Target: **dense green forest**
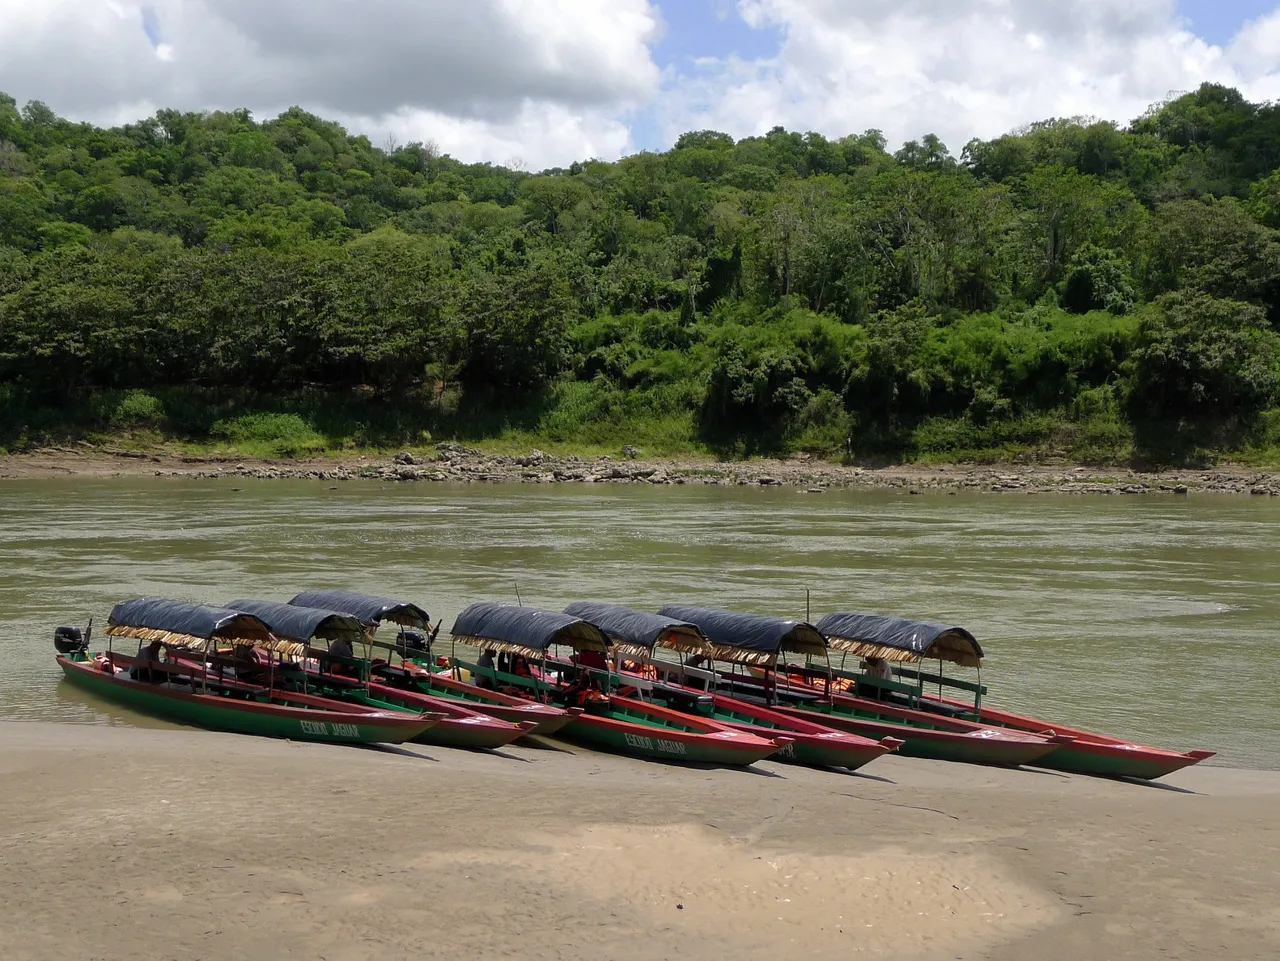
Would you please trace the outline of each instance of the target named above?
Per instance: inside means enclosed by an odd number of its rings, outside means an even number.
[[[1247,103],[1236,90],[1208,85],[1155,107],[1127,127],[1083,119],[1049,120],[954,153],[931,134],[892,153],[877,130],[836,140],[780,129],[739,141],[711,130],[684,134],[671,150],[533,173],[454,160],[427,143],[376,145],[297,108],[260,124],[246,111],[194,114],[169,110],[110,131],[61,119],[42,103],[0,102],[0,448],[107,430],[282,453],[449,438],[526,440],[598,448],[634,443],[656,454],[705,449],[732,455],[802,451],[858,457],[962,457],[984,452],[1158,461],[1229,451],[1267,457],[1280,437],[1280,105]]]

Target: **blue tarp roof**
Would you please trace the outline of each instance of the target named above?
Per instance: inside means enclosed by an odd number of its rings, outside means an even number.
[[[330,610],[323,610],[270,601],[240,599],[230,602],[227,607],[235,610],[248,612],[262,620],[277,637],[307,644],[313,638],[335,639],[342,636],[349,641],[357,640],[364,635],[363,625],[355,616]]]
[[[291,605],[346,613],[354,616],[367,626],[373,626],[382,621],[389,621],[404,626],[430,629],[430,619],[426,610],[414,604],[389,598],[342,590],[316,590],[299,593],[288,603]]]
[[[909,654],[911,659],[942,658],[966,666],[977,666],[985,654],[975,637],[963,627],[883,615],[852,612],[838,612],[823,616],[817,627],[828,636],[834,648],[865,655],[874,654],[870,647],[878,647]]]
[[[660,614],[684,620],[696,625],[717,648],[729,648],[764,655],[772,655],[785,651],[803,654],[824,654],[826,649],[825,639],[817,628],[807,622],[764,615],[682,605],[666,605],[660,609]]]
[[[136,628],[162,631],[204,639],[241,637],[267,640],[270,635],[268,627],[256,616],[236,610],[182,602],[160,598],[140,598],[117,603],[108,618],[108,628]]]
[[[540,653],[555,645],[565,645],[581,650],[608,651],[608,639],[600,628],[585,620],[565,613],[486,602],[472,604],[458,616],[451,632],[455,637],[468,637],[490,642],[496,646],[509,645]]]
[[[681,619],[610,604],[591,602],[575,602],[565,607],[565,613],[588,621],[602,629],[614,643],[622,643],[651,650],[658,644],[675,650],[700,651],[706,647],[706,640],[697,626]]]

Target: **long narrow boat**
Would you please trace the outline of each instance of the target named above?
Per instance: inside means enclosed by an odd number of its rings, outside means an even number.
[[[326,590],[305,592],[294,597],[289,606],[330,608],[348,613],[364,623],[370,645],[400,659],[400,664],[369,658],[369,669],[384,700],[390,698],[393,689],[402,695],[413,694],[429,696],[428,702],[408,698],[407,702],[427,704],[464,724],[460,726],[444,721],[434,733],[437,743],[472,747],[477,726],[473,716],[478,714],[520,726],[522,734],[548,736],[562,729],[579,711],[531,702],[496,691],[462,683],[447,674],[436,674],[428,668],[432,643],[440,625],[433,626],[425,609],[409,602],[348,591]],[[395,642],[386,642],[375,635],[385,621],[398,626]],[[461,745],[448,740],[455,734],[468,743]]]
[[[1150,781],[1214,756],[1214,752],[1197,750],[1183,753],[1129,742],[1119,738],[987,707],[981,703],[985,692],[979,672],[977,684],[943,676],[943,661],[980,669],[984,654],[973,634],[961,627],[872,614],[841,612],[824,616],[817,627],[828,635],[833,648],[862,657],[880,657],[894,666],[895,682],[888,683],[854,673],[836,672],[837,677],[859,686],[888,691],[889,695],[906,699],[908,705],[934,717],[942,713],[971,720],[1004,731],[1072,737],[1073,741],[1037,761],[1037,766],[1090,775],[1137,778]],[[969,692],[973,697],[972,705],[951,697],[924,697],[924,684]],[[930,674],[904,665],[937,658],[938,674]],[[867,698],[856,698],[858,704],[867,705]],[[908,681],[904,687],[898,678]]]
[[[490,749],[501,747],[530,732],[537,725],[533,720],[517,724],[467,709],[458,701],[425,695],[368,682],[369,657],[355,657],[358,647],[368,656],[370,639],[363,624],[356,616],[340,611],[267,601],[240,599],[226,605],[232,609],[249,613],[260,619],[278,638],[293,645],[290,653],[315,662],[314,668],[303,662],[283,667],[275,675],[276,686],[323,696],[333,702],[360,709],[416,713],[429,712],[439,721],[415,737],[414,742],[436,746]],[[342,640],[352,655],[334,655],[327,645]],[[351,671],[355,677],[335,673],[343,669]],[[323,641],[325,649],[313,646]]]
[[[777,752],[771,759],[813,766],[854,770],[899,747],[901,740],[891,737],[874,740],[825,726],[807,718],[796,718],[707,689],[705,672],[653,660],[654,648],[705,657],[712,655],[710,643],[695,625],[668,617],[609,604],[577,602],[566,607],[565,613],[594,622],[611,638],[616,683],[636,688],[639,698],[695,716],[703,716],[734,729],[765,738],[785,735],[794,741]],[[789,645],[796,634],[794,627],[778,625],[779,629],[762,635],[763,644]],[[637,658],[650,674],[660,674],[660,679],[622,670],[620,663],[623,657]]]
[[[219,644],[247,650],[276,641],[265,624],[247,613],[155,598],[144,598],[118,603],[110,614],[107,631],[110,638],[135,638],[147,645],[136,657],[112,650],[89,653],[89,637],[75,628],[59,628],[55,635],[58,663],[68,681],[103,698],[148,715],[213,730],[332,743],[404,743],[436,725],[438,714],[352,709],[308,697],[278,692],[266,685],[211,676],[205,660]],[[201,661],[194,665],[180,662],[194,651]]]
[[[902,755],[1001,766],[1018,766],[1035,762],[1073,740],[1065,735],[1044,736],[987,727],[975,723],[900,709],[873,701],[870,708],[838,695],[824,697],[807,688],[789,689],[778,683],[779,674],[787,669],[778,665],[784,650],[770,645],[770,633],[788,628],[810,638],[808,642],[789,644],[789,649],[806,655],[827,657],[827,640],[820,630],[810,625],[788,620],[707,608],[667,605],[659,613],[696,624],[711,641],[717,660],[764,669],[764,678],[722,671],[717,672],[726,691],[738,699],[772,706],[780,714],[798,720],[805,719],[872,739],[891,737],[902,741],[899,751]]]
[[[567,647],[577,659],[589,654],[601,659],[608,654],[609,640],[599,627],[585,620],[564,613],[486,603],[472,605],[460,614],[451,632],[457,641],[498,653],[534,659],[543,666],[535,677],[503,672],[491,667],[455,661],[458,667],[468,669],[473,677],[486,677],[495,683],[526,692],[526,696],[538,699],[579,697],[585,710],[560,731],[561,737],[607,750],[644,758],[734,766],[748,765],[774,753],[791,743],[787,737],[762,738],[701,718],[691,717],[639,700],[593,690],[583,682],[590,678],[585,669],[577,669],[571,683],[562,675],[554,679],[545,671],[547,656],[554,647]]]

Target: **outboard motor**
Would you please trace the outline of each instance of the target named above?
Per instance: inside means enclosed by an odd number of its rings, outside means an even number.
[[[426,652],[429,648],[425,637],[421,632],[415,631],[403,631],[400,636],[402,646],[408,651]]]
[[[87,650],[87,642],[80,628],[72,626],[60,626],[55,629],[54,636],[55,649],[62,654],[67,655]]]

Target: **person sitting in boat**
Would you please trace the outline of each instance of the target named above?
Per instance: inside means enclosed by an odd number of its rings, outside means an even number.
[[[869,656],[863,661],[863,672],[866,677],[887,681],[893,681],[894,675],[891,666],[883,657]],[[865,695],[876,699],[885,699],[889,692],[882,688],[872,685],[865,685]]]
[[[522,655],[516,655],[513,659],[512,672],[515,676],[533,678],[533,672],[527,658]]]
[[[154,640],[146,645],[140,645],[136,657],[141,660],[149,662],[146,666],[136,665],[130,668],[129,675],[131,679],[157,683],[167,680],[167,673],[152,668],[150,662],[156,662],[160,661],[161,644],[160,640]]]
[[[477,666],[478,670],[474,680],[475,685],[480,688],[489,690],[494,689],[494,681],[491,673],[495,670],[495,656],[493,650],[485,650],[480,656]]]
[[[330,658],[327,665],[328,670],[332,673],[342,675],[351,676],[354,672],[351,665],[342,663],[340,659],[354,659],[354,653],[350,643],[340,637],[330,643],[328,651]]]
[[[579,670],[573,680],[565,691],[566,704],[570,706],[583,707],[590,701],[603,699],[603,694],[598,681],[590,670]]]
[[[868,676],[888,681],[892,681],[894,677],[893,671],[887,660],[881,657],[872,656],[865,659],[865,672]]]

